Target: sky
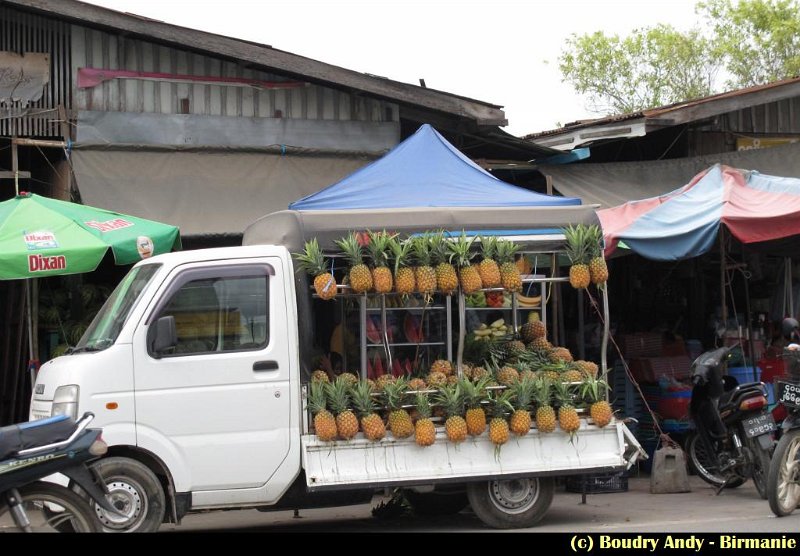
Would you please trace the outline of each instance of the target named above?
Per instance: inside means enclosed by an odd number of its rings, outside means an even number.
[[[693,0],[407,0],[89,0],[93,4],[174,24],[256,42],[345,68],[417,85],[422,78],[428,87],[503,106],[509,125],[503,129],[516,136],[551,129],[568,122],[599,115],[587,110],[587,102],[566,83],[562,83],[557,61],[568,37],[601,30],[608,34],[626,35],[633,29],[666,23],[685,30],[697,23]]]

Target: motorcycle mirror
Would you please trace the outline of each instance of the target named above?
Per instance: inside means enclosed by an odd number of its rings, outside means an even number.
[[[784,318],[782,322],[782,333],[785,338],[790,338],[797,333],[800,328],[800,325],[796,319],[788,317],[790,318]]]

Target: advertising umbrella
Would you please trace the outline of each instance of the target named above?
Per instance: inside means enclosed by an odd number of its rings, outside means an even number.
[[[89,272],[95,270],[110,248],[117,265],[131,264],[143,258],[181,248],[178,227],[97,208],[23,192],[15,197],[0,203],[0,280],[24,279]],[[33,331],[34,327],[29,294],[27,305],[31,360],[34,360]]]

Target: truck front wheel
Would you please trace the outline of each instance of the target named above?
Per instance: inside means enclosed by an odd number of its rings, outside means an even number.
[[[542,519],[552,503],[555,487],[553,477],[537,477],[506,480],[494,480],[486,482],[470,483],[467,486],[468,499],[473,510],[480,520],[490,527],[501,529],[532,527]]]
[[[121,515],[115,515],[92,504],[105,532],[154,532],[158,530],[164,518],[165,512],[165,494],[160,482],[154,473],[145,465],[135,460],[123,457],[109,457],[98,461],[93,466],[98,472],[107,486],[111,503]]]

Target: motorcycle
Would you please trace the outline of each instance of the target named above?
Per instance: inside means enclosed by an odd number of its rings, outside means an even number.
[[[88,462],[102,456],[108,450],[99,429],[89,429],[88,425],[95,417],[88,412],[77,422],[64,415],[0,428],[0,530],[19,530],[25,532],[99,532],[100,524],[94,510],[86,499],[67,487],[41,479],[60,472],[75,483],[98,505],[109,512],[117,513],[104,496],[107,492],[104,484],[88,466]]]
[[[784,366],[789,380],[775,380],[776,401],[784,406],[787,414],[782,422],[780,431],[781,435],[774,452],[768,475],[768,497],[770,508],[776,516],[781,517],[791,514],[800,502],[800,345],[791,342],[783,351]],[[782,322],[784,338],[792,342],[800,340],[798,320],[787,318]]]
[[[734,346],[715,349],[702,354],[692,363],[692,377],[693,387],[690,405],[690,416],[695,426],[695,430],[686,437],[686,450],[690,466],[699,477],[708,483],[717,487],[717,495],[725,488],[735,488],[745,483],[751,477],[761,498],[767,499],[767,480],[771,453],[774,447],[774,433],[777,427],[768,407],[766,386],[760,382],[740,384],[734,377],[723,375],[727,359]]]

